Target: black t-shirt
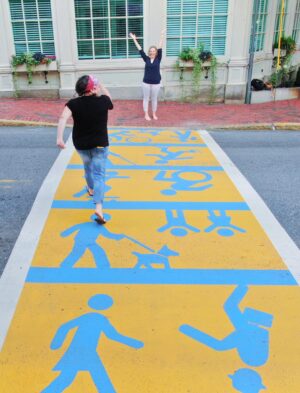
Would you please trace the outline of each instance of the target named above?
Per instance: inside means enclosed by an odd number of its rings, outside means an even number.
[[[162,49],[158,49],[157,54],[157,55],[152,63],[149,56],[147,56],[143,50],[140,50],[139,52],[145,63],[145,68],[143,82],[149,84],[159,84],[161,80],[160,69],[160,64],[162,57]]]
[[[71,110],[74,122],[72,137],[73,137],[73,143],[76,149],[81,150],[87,150],[98,146],[101,147],[105,147],[109,145],[107,128],[108,110],[114,109],[110,98],[105,95],[98,96],[92,95],[94,96],[83,96],[72,99],[65,104]]]

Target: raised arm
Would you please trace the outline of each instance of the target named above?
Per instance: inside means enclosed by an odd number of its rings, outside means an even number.
[[[57,146],[63,149],[66,147],[64,141],[63,136],[67,121],[71,117],[72,113],[70,109],[66,106],[65,107],[59,119],[57,131],[57,143],[56,141]]]
[[[133,40],[136,47],[139,51],[143,49],[142,48],[138,42],[135,34],[133,33],[129,33],[129,35]]]
[[[158,49],[162,49],[164,41],[165,34],[165,30],[164,28],[161,32],[160,40],[158,45]]]

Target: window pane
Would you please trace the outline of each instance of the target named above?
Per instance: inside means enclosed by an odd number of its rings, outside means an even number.
[[[199,36],[211,36],[212,30],[212,18],[207,16],[203,16],[198,18],[198,32]]]
[[[214,27],[213,31],[214,35],[220,35],[224,34],[225,31],[226,33],[227,21],[227,17],[225,16],[216,16],[214,19]]]
[[[129,54],[128,54],[130,58],[136,57],[140,57],[140,55],[135,45],[131,39],[128,43],[129,45]],[[143,46],[143,40],[141,39],[140,38],[139,42],[141,46],[142,48]]]
[[[215,37],[213,41],[212,50],[212,52],[216,55],[224,55],[225,50],[226,38],[227,37]]]
[[[78,39],[82,39],[91,38],[91,20],[83,19],[85,20],[78,20],[76,21],[77,33],[77,37]]]
[[[31,43],[31,41],[28,45],[29,51],[31,53],[40,52],[42,51],[41,46],[42,45],[38,42]]]
[[[11,0],[9,1],[11,16],[12,20],[21,19],[23,19],[23,13],[22,9],[21,0]]]
[[[90,0],[75,0],[75,14],[77,18],[82,18],[86,17],[86,18],[90,17]]]
[[[180,17],[172,17],[167,19],[167,35],[168,37],[175,36],[180,36],[180,26],[181,22]]]
[[[196,14],[197,12],[197,0],[183,0],[183,14]]]
[[[112,57],[115,58],[123,58],[127,56],[126,44],[126,40],[113,40],[111,41],[112,53]]]
[[[112,17],[115,16],[126,16],[126,1],[124,0],[110,0],[110,13]]]
[[[198,7],[198,12],[201,14],[212,14],[213,12],[213,1],[211,0],[199,0]]]
[[[127,0],[127,4],[128,10],[127,9],[128,15],[129,16],[142,16],[143,14],[143,0]]]
[[[141,18],[132,18],[128,20],[128,31],[130,32],[134,32],[137,36],[138,37],[142,37],[143,35],[143,19]]]
[[[222,1],[220,0],[215,2],[215,14],[227,14],[228,10],[228,0],[224,0]]]
[[[167,39],[167,55],[170,56],[176,56],[179,54],[180,50],[180,40],[179,38],[175,39],[169,38],[171,39]]]
[[[28,19],[37,19],[37,14],[36,1],[34,0],[23,0],[24,6],[25,18]]]
[[[199,37],[197,40],[197,47],[203,46],[204,51],[205,50],[209,50],[210,51],[212,50],[211,45],[211,37]]]
[[[50,42],[44,43],[46,42],[42,42],[42,52],[47,55],[55,55],[55,51],[54,42]]]
[[[196,16],[193,16],[189,17],[183,17],[182,24],[182,35],[185,36],[195,35],[196,31]]]
[[[92,41],[78,41],[78,57],[81,59],[92,59],[93,57],[93,52]]]
[[[13,22],[12,24],[14,40],[15,42],[22,41],[26,41],[25,31],[24,22]]]
[[[28,41],[40,40],[39,30],[38,23],[38,22],[26,22],[26,28]]]
[[[93,4],[92,2],[93,7],[92,14],[93,12],[93,17],[107,17],[108,15],[108,0],[93,0]]]
[[[27,52],[27,48],[26,43],[18,43],[15,45],[16,55],[20,55]]]
[[[94,32],[94,37],[95,39],[100,38],[109,38],[109,31],[108,20],[106,19],[102,19],[100,20],[94,20],[93,24]]]
[[[195,38],[182,38],[182,49],[190,47],[195,47]]]
[[[126,31],[126,19],[111,19],[111,37],[114,38],[124,37],[125,38],[127,36]]]
[[[48,21],[42,21],[40,22],[41,34],[42,40],[54,40],[54,38],[52,26],[52,22]]]
[[[40,19],[50,19],[52,18],[51,7],[51,1],[49,0],[38,0],[38,4],[39,16]]]
[[[95,41],[94,46],[95,44],[95,58],[110,58],[110,56],[109,41],[107,40]]]

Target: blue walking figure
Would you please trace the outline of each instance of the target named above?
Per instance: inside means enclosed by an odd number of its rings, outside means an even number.
[[[103,333],[107,338],[136,349],[142,348],[144,344],[140,341],[121,334],[112,326],[108,318],[100,313],[96,312],[90,312],[63,324],[57,331],[51,343],[50,347],[53,351],[61,348],[68,334],[74,329],[75,331],[72,341],[65,353],[53,369],[53,371],[61,371],[60,375],[47,387],[40,393],[62,393],[67,387],[71,385],[78,372],[87,370],[90,374],[98,392],[105,393],[116,393],[111,381],[98,354],[97,350],[99,339]],[[102,294],[98,294],[91,297],[88,302],[89,307],[97,311],[109,309],[113,304],[113,300],[110,296]]]
[[[189,230],[197,233],[201,231],[199,229],[188,224],[186,222],[183,211],[178,210],[172,211],[174,210],[166,210],[166,212],[167,224],[161,227],[156,231],[160,232],[164,232],[170,229],[170,232],[173,236],[182,237],[187,235]]]
[[[242,393],[259,393],[262,389],[266,389],[262,382],[261,376],[255,371],[250,369],[244,368],[238,370],[232,375],[228,375],[229,377],[232,381],[232,386],[237,390]]]
[[[161,152],[165,154],[145,154],[148,156],[152,156],[160,158],[160,160],[157,160],[156,163],[167,164],[172,160],[185,160],[193,158],[191,157],[193,156],[181,157],[180,156],[186,153],[191,153],[197,151],[195,150],[189,150],[173,151],[169,151],[169,147],[163,147],[162,149],[161,147]]]
[[[246,230],[232,224],[231,223],[231,217],[227,215],[226,216],[226,211],[224,211],[220,210],[218,215],[215,211],[208,211],[209,215],[208,218],[212,223],[212,225],[211,225],[204,230],[205,233],[209,233],[215,230],[221,236],[226,237],[230,237],[234,235],[235,235],[235,231],[237,231],[241,233],[246,233]]]
[[[161,265],[163,265],[165,269],[170,269],[169,257],[172,256],[177,256],[180,254],[179,253],[168,248],[165,244],[159,251],[146,254],[144,254],[137,252],[132,252],[136,257],[137,255],[138,260],[137,265],[136,263],[135,268],[140,268],[144,267],[153,269],[152,264]]]
[[[72,268],[79,260],[87,250],[90,250],[94,257],[97,268],[110,268],[110,264],[105,251],[96,241],[100,235],[106,238],[116,240],[120,240],[126,237],[122,234],[115,234],[110,232],[105,226],[97,224],[94,220],[90,222],[86,222],[74,225],[61,233],[61,236],[64,237],[70,236],[71,234],[76,233],[74,237],[74,245],[72,250],[68,256],[61,262],[60,266],[63,268]],[[93,219],[93,216],[90,217]]]
[[[175,195],[179,191],[203,191],[207,189],[212,187],[212,184],[207,184],[200,186],[199,183],[208,183],[212,179],[212,175],[204,171],[192,172],[188,172],[184,170],[179,170],[172,173],[162,170],[155,176],[154,180],[159,181],[171,182],[172,184],[169,189],[161,190],[161,194],[168,195]],[[189,180],[182,177],[185,173],[190,173],[199,175],[199,174],[203,176],[203,179],[197,180]]]
[[[189,325],[183,325],[179,328],[180,332],[205,345],[217,351],[224,351],[233,349],[237,350],[240,357],[245,364],[255,367],[261,366],[267,362],[269,355],[269,331],[265,328],[271,328],[273,320],[273,315],[251,308],[245,308],[243,312],[239,308],[239,304],[242,300],[248,291],[247,286],[238,286],[233,292],[224,304],[224,309],[233,325],[236,330],[223,339],[219,340]]]
[[[193,141],[197,139],[197,137],[195,136],[191,136],[193,132],[189,130],[179,130],[181,131],[176,131],[176,136],[173,137],[179,139],[180,142],[186,142],[190,140]]]

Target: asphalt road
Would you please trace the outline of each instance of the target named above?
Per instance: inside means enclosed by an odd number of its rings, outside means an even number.
[[[300,132],[240,131],[215,131],[210,133],[262,197],[279,221],[300,248]],[[47,174],[58,154],[58,150],[55,145],[56,130],[52,128],[20,127],[0,127],[0,134],[0,275],[3,270],[12,249],[44,178]]]

